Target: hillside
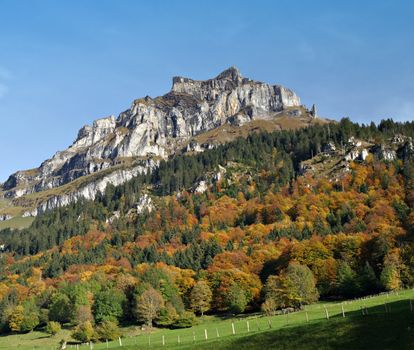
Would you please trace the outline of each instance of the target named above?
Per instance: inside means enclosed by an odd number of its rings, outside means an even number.
[[[125,326],[164,329],[188,328],[196,325],[202,314],[229,316],[255,312],[266,314],[297,311],[319,300],[328,302],[414,287],[413,240],[414,122],[400,123],[386,120],[377,125],[358,125],[345,118],[338,123],[316,123],[303,128],[265,132],[256,131],[200,152],[192,151],[177,154],[160,162],[153,171],[138,175],[119,186],[108,186],[92,200],[83,199],[38,215],[28,229],[0,231],[2,254],[0,260],[0,327],[4,334],[63,327],[70,331],[65,334],[81,342],[117,339]]]
[[[411,290],[397,293],[384,294],[361,300],[351,300],[340,303],[329,302],[310,305],[304,310],[285,315],[267,316],[252,314],[240,317],[222,317],[206,316],[195,326],[189,329],[164,329],[142,330],[135,327],[127,327],[123,329],[125,335],[122,339],[122,349],[150,348],[155,349],[226,349],[281,349],[363,349],[374,347],[378,349],[411,349],[414,343],[412,312],[410,308],[410,299],[414,296]],[[68,330],[63,330],[52,336],[38,330],[27,334],[11,335],[0,339],[0,349],[34,349],[45,350],[58,346],[60,339],[69,339],[69,347],[74,346],[76,341],[71,339]],[[118,339],[103,343],[93,343],[94,349],[121,349]],[[324,305],[329,311],[329,320],[327,320]],[[385,311],[384,303],[389,307],[389,313]],[[343,318],[341,304],[344,308],[345,317]],[[309,322],[305,321],[307,312]],[[234,326],[234,335],[232,331],[232,322]],[[332,333],[338,336],[332,337]]]

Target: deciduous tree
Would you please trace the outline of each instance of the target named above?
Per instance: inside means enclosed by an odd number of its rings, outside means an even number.
[[[148,326],[152,326],[154,319],[158,316],[160,311],[164,305],[164,301],[162,295],[157,291],[153,288],[151,286],[148,290],[144,291],[141,295],[137,297],[136,304],[136,312],[138,320],[143,322],[147,324]]]
[[[206,281],[200,279],[193,288],[191,292],[191,296],[190,300],[191,302],[191,306],[194,311],[199,313],[203,316],[204,312],[208,311],[210,309],[212,300],[212,292],[209,286]]]

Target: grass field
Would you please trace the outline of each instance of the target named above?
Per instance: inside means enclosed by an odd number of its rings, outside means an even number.
[[[33,217],[21,217],[17,216],[19,217],[13,217],[12,219],[0,222],[0,230],[5,228],[20,229],[26,228],[30,226],[34,219]]]
[[[138,331],[136,327],[126,329],[127,336],[122,339],[122,349],[235,349],[239,350],[252,349],[414,349],[414,302],[409,301],[414,298],[414,292],[411,290],[341,303],[320,303],[308,306],[305,310],[284,315],[265,317],[258,315],[229,319],[214,317],[205,317],[200,324],[189,329],[174,330],[156,329],[151,332]],[[12,335],[0,337],[0,349],[55,349],[60,339],[64,338],[69,339],[69,331],[64,330],[52,338],[41,332],[33,332],[22,335]],[[93,349],[121,348],[118,341],[114,342],[93,344]],[[90,349],[87,344],[79,345],[79,349]],[[68,348],[77,349],[76,345],[69,343]],[[345,318],[342,313],[342,306],[344,311]],[[232,325],[234,325],[234,335]]]

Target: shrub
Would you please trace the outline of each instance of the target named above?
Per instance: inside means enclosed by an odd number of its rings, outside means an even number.
[[[172,324],[171,328],[189,328],[196,324],[197,322],[197,320],[195,314],[191,312],[184,311],[184,312],[180,314],[178,320],[174,323]]]
[[[113,340],[117,339],[122,335],[121,331],[116,323],[108,320],[105,320],[98,326],[97,331],[97,335],[100,340]]]
[[[85,322],[77,326],[72,333],[72,337],[77,340],[81,342],[88,342],[91,340],[95,339],[95,331],[91,322],[89,321],[85,321]]]
[[[167,327],[172,325],[172,324],[178,320],[179,316],[176,310],[172,304],[171,303],[167,303],[165,307],[161,309],[159,314],[155,322],[157,326]]]
[[[61,329],[61,326],[59,322],[51,321],[49,321],[46,326],[45,330],[48,334],[53,335],[57,334]]]

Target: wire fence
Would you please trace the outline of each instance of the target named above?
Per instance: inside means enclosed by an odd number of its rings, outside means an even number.
[[[223,338],[247,335],[253,333],[280,329],[284,327],[301,325],[318,321],[341,317],[368,317],[372,315],[385,315],[405,311],[414,312],[414,290],[406,290],[397,292],[383,293],[341,302],[322,302],[304,307],[301,311],[287,312],[274,316],[256,315],[213,322],[207,322],[190,328],[176,330],[160,329],[144,332],[135,336],[119,338],[118,340],[98,343],[67,344],[66,349],[88,350],[118,349],[122,348],[145,349],[179,348],[183,346],[195,345],[205,342],[217,341]],[[57,349],[57,347],[43,347],[33,346],[32,348],[38,350]]]

